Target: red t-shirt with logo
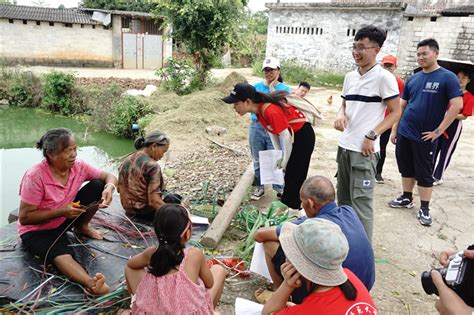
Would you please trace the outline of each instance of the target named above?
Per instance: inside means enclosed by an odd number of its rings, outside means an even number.
[[[348,269],[344,267],[344,271],[357,291],[357,296],[355,300],[351,301],[346,298],[340,288],[336,287],[327,291],[313,293],[304,299],[302,304],[289,307],[274,313],[275,315],[292,314],[306,314],[357,315],[374,315],[379,314],[375,307],[375,305],[371,298],[369,293],[361,281]]]
[[[257,117],[259,121],[265,129],[269,132],[273,134],[279,135],[282,131],[290,127],[295,133],[301,129],[305,122],[298,122],[290,123],[291,120],[305,118],[304,114],[294,107],[287,104],[287,111],[275,104],[270,104],[265,110],[262,117],[261,113],[263,108],[264,103],[260,103],[258,107],[258,112]]]

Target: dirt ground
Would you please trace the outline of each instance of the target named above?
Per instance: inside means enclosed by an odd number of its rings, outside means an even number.
[[[435,187],[430,208],[434,221],[431,227],[422,227],[416,219],[416,213],[419,206],[419,197],[415,196],[416,207],[412,209],[392,209],[386,203],[401,194],[401,183],[394,155],[394,146],[389,144],[387,149],[388,153],[384,169],[385,184],[377,184],[375,192],[375,219],[373,243],[376,260],[376,282],[371,294],[381,314],[432,314],[436,312],[434,307],[435,297],[426,295],[421,287],[420,276],[423,271],[438,267],[437,256],[441,250],[449,248],[463,249],[473,242],[474,218],[471,210],[474,204],[474,176],[472,170],[472,155],[474,151],[474,119],[464,120],[464,130],[451,163],[444,176],[444,184]],[[340,105],[340,91],[313,88],[308,97],[323,112],[324,118],[316,127],[316,147],[312,157],[310,175],[323,175],[329,177],[335,183],[337,141],[340,133],[332,127],[336,112]],[[263,284],[261,279],[253,278],[249,280],[232,279],[227,281],[225,292],[219,308],[223,314],[232,314],[235,297],[239,296],[251,299],[255,288]],[[205,138],[187,134],[186,128],[181,128],[181,135],[173,135],[180,139],[189,139],[173,142],[173,158],[193,151],[199,146],[208,146],[209,142]],[[132,78],[150,78],[150,71],[115,70],[111,69],[86,69],[78,68],[79,76],[128,76]],[[240,137],[225,135],[219,137],[220,143],[248,151],[247,139],[247,129],[243,128]],[[218,248],[221,253],[231,254],[241,236],[230,231]],[[269,193],[259,201],[258,206],[264,207],[275,197]],[[240,69],[222,69],[214,72],[214,76],[222,78],[231,71]],[[240,72],[247,77],[250,82],[256,82],[258,78],[250,76],[252,70],[246,69]],[[334,96],[332,105],[327,104],[328,96]],[[33,71],[44,71],[35,67]]]

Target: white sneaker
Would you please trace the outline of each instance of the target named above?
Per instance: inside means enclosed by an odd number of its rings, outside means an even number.
[[[436,180],[433,182],[433,186],[437,186],[442,184],[443,182],[443,181],[441,178],[440,180]]]
[[[264,194],[265,193],[264,188],[256,188],[251,196],[251,199],[254,200],[259,200]]]

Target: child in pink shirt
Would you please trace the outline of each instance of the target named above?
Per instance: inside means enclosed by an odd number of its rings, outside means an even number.
[[[185,314],[214,314],[214,308],[217,304],[222,293],[225,280],[227,273],[221,266],[215,265],[210,269],[207,265],[205,256],[202,251],[196,248],[185,248],[185,243],[190,239],[192,234],[191,230],[192,226],[189,213],[183,206],[175,204],[166,204],[157,211],[154,220],[155,231],[158,238],[159,246],[148,247],[144,252],[131,258],[125,268],[125,275],[129,291],[132,295],[132,314],[160,314],[164,315]]]

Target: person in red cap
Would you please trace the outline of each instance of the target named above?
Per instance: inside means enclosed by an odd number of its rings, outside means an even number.
[[[385,182],[382,176],[383,166],[385,161],[386,155],[386,148],[389,141],[391,132],[391,128],[390,128],[380,135],[380,158],[377,164],[376,169],[376,174],[375,179],[377,183],[382,184]],[[396,72],[397,66],[397,58],[392,55],[387,55],[382,59],[381,66],[392,73]],[[403,91],[404,86],[404,82],[401,78],[396,76],[399,92],[400,98]],[[390,113],[388,107],[385,112],[385,117]]]

